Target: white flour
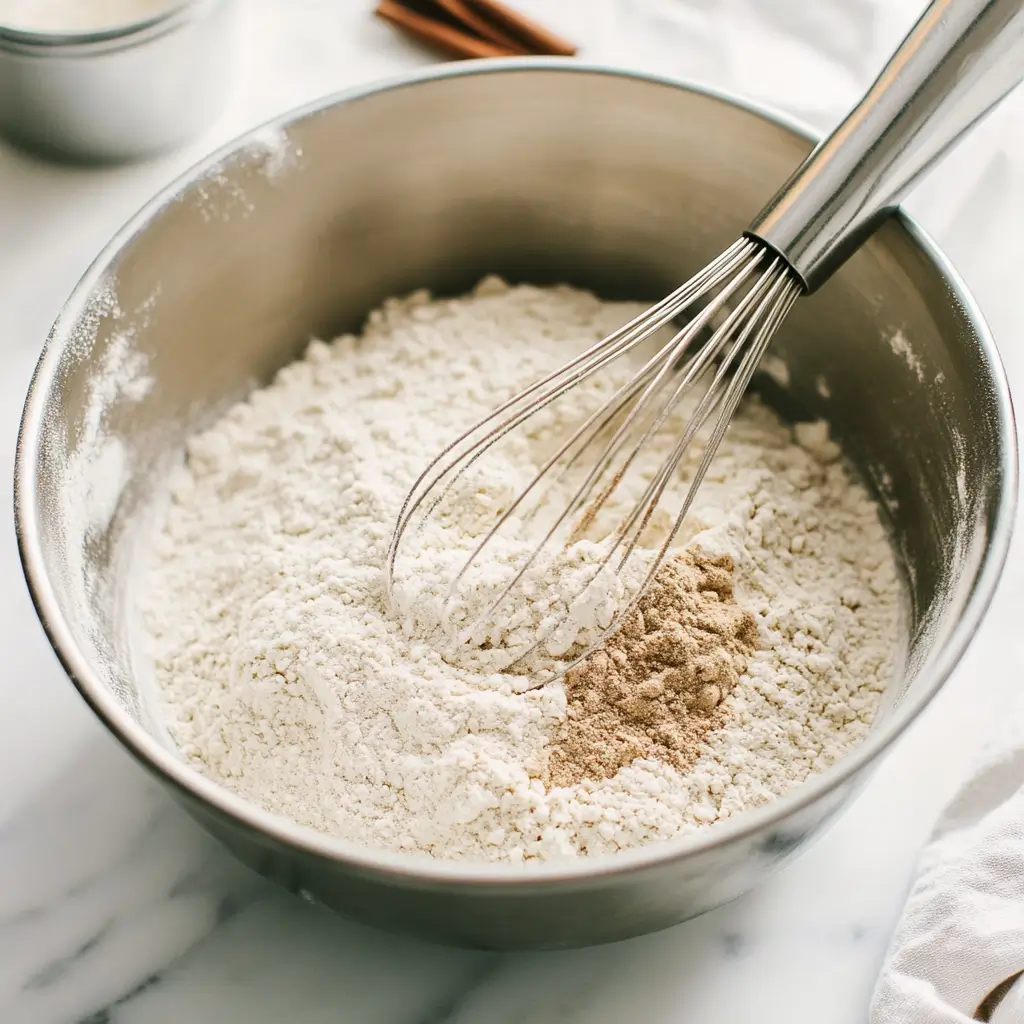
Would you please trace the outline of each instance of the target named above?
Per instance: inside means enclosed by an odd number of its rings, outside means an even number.
[[[538,777],[566,706],[560,683],[517,695],[512,678],[470,659],[453,668],[418,634],[439,628],[432,573],[453,557],[425,541],[404,590],[405,632],[383,605],[382,566],[392,523],[409,484],[442,444],[506,396],[604,335],[633,311],[569,289],[506,288],[490,280],[474,297],[431,304],[424,295],[389,302],[371,317],[363,337],[312,343],[305,357],[189,444],[188,461],[171,481],[172,500],[144,597],[153,660],[170,730],[183,756],[200,772],[268,809],[308,826],[367,845],[454,858],[513,860],[605,853],[686,832],[776,797],[838,759],[865,737],[896,655],[900,597],[893,557],[871,500],[845,470],[822,425],[804,424],[793,431],[752,401],[733,424],[693,508],[686,540],[734,557],[737,599],[758,618],[762,647],[726,703],[729,724],[710,734],[703,755],[687,776],[654,761],[638,761],[609,780],[547,791]],[[499,501],[538,457],[526,438],[507,471],[476,482],[485,498]],[[471,533],[476,522],[471,505],[459,527]]]

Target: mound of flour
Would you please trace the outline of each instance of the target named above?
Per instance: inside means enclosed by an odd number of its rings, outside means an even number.
[[[710,733],[695,767],[685,775],[655,760],[638,760],[609,779],[547,790],[542,782],[549,746],[565,716],[565,696],[558,682],[525,694],[485,660],[448,663],[429,636],[439,628],[437,595],[452,552],[423,540],[392,616],[385,602],[382,570],[393,521],[409,485],[445,442],[515,391],[608,333],[637,310],[567,288],[514,287],[490,278],[461,300],[432,301],[424,292],[388,302],[370,317],[363,336],[311,343],[306,355],[188,444],[187,458],[171,479],[169,509],[156,537],[142,599],[149,650],[170,731],[183,757],[201,773],[271,811],[313,828],[367,845],[453,858],[514,861],[606,853],[683,833],[773,799],[840,758],[864,738],[892,669],[901,599],[893,557],[872,501],[844,468],[823,424],[787,427],[757,401],[748,402],[730,429],[694,505],[682,543],[733,558],[737,602],[756,616],[761,646],[725,703],[725,726]],[[545,439],[526,435],[504,466],[473,482],[479,508],[469,502],[448,529],[470,537],[536,466]],[[567,423],[601,398],[580,388],[578,409],[563,405]],[[649,455],[656,466],[665,451],[654,444]],[[572,556],[581,565],[590,557],[584,546]]]

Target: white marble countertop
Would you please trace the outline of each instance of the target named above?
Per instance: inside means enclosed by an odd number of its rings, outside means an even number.
[[[498,955],[448,950],[373,932],[301,902],[254,877],[202,833],[114,744],[65,679],[37,623],[22,581],[9,506],[0,511],[0,604],[4,646],[0,691],[0,1014],[3,1024],[163,1024],[173,1022],[452,1024],[692,1022],[707,1024],[862,1024],[874,979],[921,842],[1017,676],[1024,652],[1017,611],[1024,596],[1024,547],[1017,543],[994,606],[972,649],[941,696],[885,762],[854,806],[815,848],[756,892],[718,911],[658,935],[597,949],[551,954]],[[54,167],[0,145],[0,475],[9,480],[21,401],[48,327],[82,271],[109,236],[152,192],[216,143],[308,97],[429,61],[431,56],[370,16],[371,0],[245,0],[244,47],[233,104],[218,127],[184,153],[127,169],[87,170]],[[729,85],[827,126],[849,104],[915,15],[915,0],[653,0],[518,0],[583,45],[582,55]],[[1013,383],[1024,384],[1024,312],[1015,278],[1024,264],[1024,239],[1004,226],[1024,224],[1024,96],[1017,96],[977,133],[911,204],[959,266],[990,317]]]

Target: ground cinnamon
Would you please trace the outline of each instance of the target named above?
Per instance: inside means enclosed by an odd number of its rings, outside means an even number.
[[[548,783],[554,786],[574,785],[584,779],[605,780],[638,758],[654,758],[685,771],[697,760],[705,734],[725,723],[722,701],[736,683],[758,641],[755,618],[735,602],[732,577],[733,563],[728,556],[713,557],[689,550],[667,561],[625,624],[594,654],[566,675],[567,718],[549,754]]]

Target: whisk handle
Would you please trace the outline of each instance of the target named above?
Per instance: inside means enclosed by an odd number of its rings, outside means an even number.
[[[822,142],[755,219],[747,233],[783,254],[811,292],[821,285],[865,240],[920,180],[958,141],[1024,78],[1024,0],[933,0],[861,101],[832,134]]]

